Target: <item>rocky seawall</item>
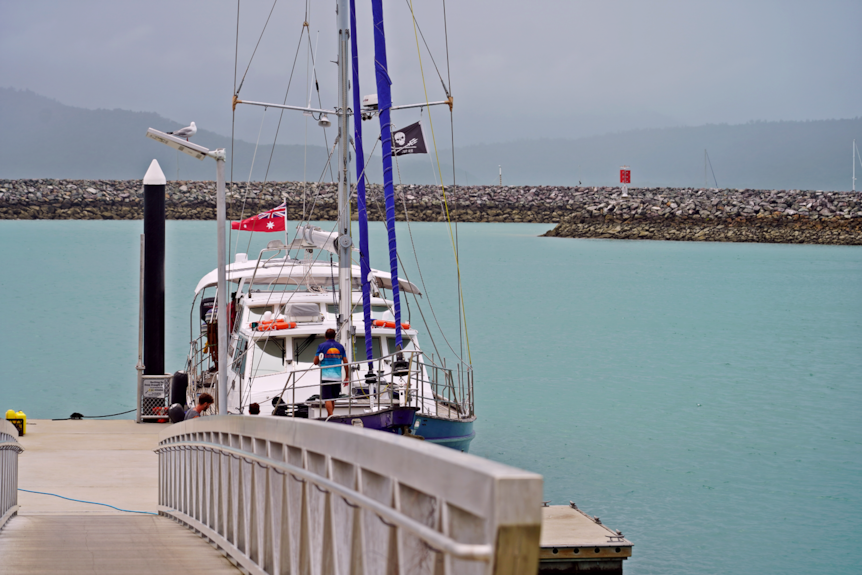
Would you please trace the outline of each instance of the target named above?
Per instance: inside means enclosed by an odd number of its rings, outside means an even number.
[[[446,191],[450,216],[454,222],[530,222],[559,224],[545,235],[557,237],[725,241],[862,245],[862,193],[789,190],[687,189],[671,188],[629,189],[627,197],[616,187],[460,186]],[[142,219],[142,181],[76,180],[0,180],[0,219]],[[334,220],[337,215],[335,185],[281,182],[232,186],[228,192],[228,218],[236,220],[274,207],[286,199],[290,219],[299,220],[305,210],[311,220]],[[168,182],[166,208],[168,219],[191,220],[215,220],[215,182]],[[396,219],[418,221],[445,221],[446,216],[439,187],[405,185],[396,187]],[[371,185],[368,193],[369,219],[384,219],[382,186]]]

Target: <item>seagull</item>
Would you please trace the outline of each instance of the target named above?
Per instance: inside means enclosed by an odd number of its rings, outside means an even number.
[[[197,130],[195,122],[191,121],[190,126],[171,132],[167,132],[167,134],[170,134],[180,138],[184,138],[188,141],[190,137],[194,136],[196,134]]]

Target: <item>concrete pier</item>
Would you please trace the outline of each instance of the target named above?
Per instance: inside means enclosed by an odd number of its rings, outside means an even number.
[[[123,512],[112,508],[21,491],[19,495],[19,511],[0,532],[0,573],[31,574],[51,573],[88,574],[139,573],[229,573],[235,575],[239,572],[224,556],[192,531],[165,517]],[[158,499],[158,456],[154,453],[163,424],[138,424],[129,420],[103,420],[63,421],[36,420],[28,422],[27,435],[17,438],[26,451],[19,458],[19,488],[61,495],[68,498],[109,504],[121,509],[156,512]]]

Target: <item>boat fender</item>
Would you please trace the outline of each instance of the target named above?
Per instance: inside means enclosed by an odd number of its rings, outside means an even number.
[[[188,374],[184,371],[176,371],[171,378],[170,389],[170,404],[178,404],[181,406],[186,406],[187,400]]]
[[[185,417],[185,411],[183,406],[179,403],[173,403],[168,410],[168,415],[171,423],[175,423],[183,421]]]

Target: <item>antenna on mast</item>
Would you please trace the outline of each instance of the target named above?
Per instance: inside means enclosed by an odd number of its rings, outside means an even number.
[[[854,138],[853,142],[852,155],[852,167],[853,165],[852,174],[852,191],[856,192],[855,191],[855,183],[856,179],[855,172],[856,158],[858,153],[856,144],[856,140]],[[860,164],[862,164],[862,159],[860,159]]]

